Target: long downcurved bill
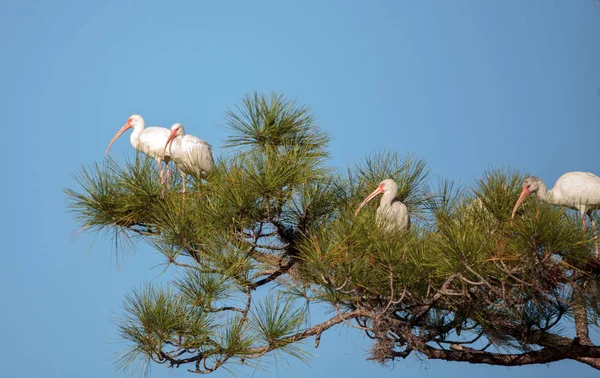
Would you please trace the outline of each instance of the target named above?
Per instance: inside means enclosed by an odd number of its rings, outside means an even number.
[[[172,130],[166,142],[165,146],[163,150],[162,157],[163,161],[165,159],[166,151],[167,148],[169,144],[177,135],[177,130]]]
[[[379,194],[383,193],[383,191],[381,187],[379,185],[379,187],[366,197],[355,212],[354,216],[356,216],[364,205],[365,205],[371,200]]]
[[[530,191],[528,187],[523,187],[521,194],[518,199],[514,207],[512,212],[511,219],[513,219],[519,206],[530,193]]]
[[[122,134],[130,128],[131,128],[131,124],[129,120],[128,120],[126,124],[122,127],[112,139],[107,148],[105,153],[106,153],[107,156],[112,145],[121,134]]]

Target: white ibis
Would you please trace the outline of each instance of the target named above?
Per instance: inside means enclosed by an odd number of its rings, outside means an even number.
[[[377,223],[387,231],[393,231],[408,230],[410,226],[410,219],[406,205],[395,198],[399,189],[397,183],[391,179],[387,179],[382,181],[374,191],[366,197],[355,212],[355,216],[357,215],[363,206],[379,194],[383,194],[380,201],[380,205],[377,210],[376,219]]]
[[[186,175],[188,174],[198,178],[204,178],[214,167],[214,162],[212,150],[212,146],[205,141],[195,136],[185,133],[183,125],[179,123],[176,123],[171,126],[171,131],[166,141],[163,146],[163,154],[168,154],[182,174],[183,186],[182,192],[185,194],[186,190]]]
[[[535,193],[540,200],[547,203],[566,207],[580,211],[584,230],[587,229],[586,214],[590,219],[597,239],[597,230],[591,212],[600,208],[600,177],[588,172],[568,172],[559,177],[552,189],[548,190],[543,182],[535,176],[529,177],[523,182],[522,191],[514,207],[512,214],[513,219],[519,206],[530,193]],[[598,246],[596,246],[596,255],[598,255]]]
[[[169,136],[169,129],[161,127],[149,127],[145,128],[145,122],[142,116],[136,114],[129,117],[126,123],[116,134],[111,141],[106,150],[107,156],[112,145],[119,136],[129,129],[133,128],[130,138],[130,141],[135,150],[139,151],[156,160],[159,167],[161,184],[163,184],[163,170],[161,162],[167,163],[167,178],[170,173],[168,165],[170,158],[169,154],[163,155],[163,148]]]

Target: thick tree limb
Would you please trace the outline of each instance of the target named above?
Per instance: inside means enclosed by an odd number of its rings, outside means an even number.
[[[517,366],[533,364],[544,364],[566,359],[574,359],[586,363],[591,366],[597,366],[597,359],[600,358],[600,347],[583,345],[578,344],[574,344],[567,348],[560,348],[556,349],[544,348],[532,352],[512,354],[505,354],[485,352],[464,347],[457,345],[454,350],[442,350],[427,346],[417,349],[422,353],[431,359],[439,359],[449,361],[459,361],[480,364],[487,364],[505,366]],[[404,353],[393,352],[392,358],[402,358],[406,357]]]
[[[592,358],[584,357],[580,357],[575,359],[576,360],[583,363],[588,365],[599,370],[600,370],[600,358]]]
[[[574,282],[573,287],[572,303],[576,335],[579,340],[579,343],[586,345],[592,345],[591,339],[589,337],[589,326],[587,316],[586,296],[582,282]]]

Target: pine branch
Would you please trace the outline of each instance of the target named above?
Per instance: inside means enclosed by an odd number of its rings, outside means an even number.
[[[165,263],[178,273],[169,286],[148,285],[126,296],[119,331],[130,347],[117,359],[120,368],[127,369],[139,362],[144,369],[150,361],[174,367],[187,364],[194,373],[209,373],[237,362],[245,364],[270,352],[281,352],[305,360],[306,354],[296,343],[313,336],[317,347],[323,332],[340,323],[362,330],[374,342],[370,358],[383,363],[415,353],[434,359],[512,366],[572,359],[600,369],[599,347],[592,344],[588,329],[600,319],[600,260],[592,256],[595,240],[592,231],[582,232],[580,218],[567,209],[526,200],[513,220],[511,215],[524,175],[511,169],[491,170],[469,187],[457,187],[443,180],[434,188],[424,159],[387,152],[370,155],[342,174],[326,166],[328,136],[318,127],[308,107],[300,106],[278,94],[266,95],[255,93],[227,112],[228,148],[206,180],[194,182],[184,200],[176,190],[166,190],[163,196],[154,160],[139,156],[120,165],[109,159],[85,168],[76,176],[79,188],[65,190],[70,208],[83,231],[106,232],[119,243],[145,240],[165,257]],[[416,221],[407,232],[390,233],[376,226],[375,200],[356,218],[353,210],[385,178],[393,178],[399,185],[398,199],[405,202]],[[337,316],[311,327],[305,314],[312,302],[328,303]],[[278,295],[265,301],[253,296],[261,286]],[[572,339],[561,334],[572,323],[577,335]]]
[[[277,340],[279,344],[287,344],[299,341],[314,336],[318,336],[330,328],[336,325],[355,318],[362,316],[362,311],[358,310],[348,312],[339,314],[337,316],[333,317],[328,320],[303,331],[297,333],[293,335]],[[277,348],[273,344],[268,346],[263,346],[250,349],[251,355],[246,358],[257,358]]]
[[[439,359],[449,361],[458,361],[479,364],[486,364],[504,366],[520,366],[534,364],[545,364],[566,359],[585,359],[590,366],[598,366],[598,362],[592,359],[600,359],[600,347],[575,344],[569,348],[559,349],[549,349],[545,348],[531,352],[515,354],[503,354],[477,351],[472,349],[458,346],[456,350],[441,350],[426,346],[418,351],[432,359]],[[394,353],[392,357],[407,357],[402,353],[398,354]]]

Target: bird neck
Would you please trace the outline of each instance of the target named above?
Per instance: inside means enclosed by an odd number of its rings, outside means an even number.
[[[556,204],[555,198],[552,190],[547,190],[547,188],[544,183],[540,183],[539,186],[538,190],[536,192],[536,196],[542,201],[546,203],[555,204]]]
[[[397,193],[389,192],[384,192],[381,198],[380,203],[380,207],[383,208],[390,207],[396,198]]]
[[[131,128],[133,128],[132,134],[131,132],[130,137],[130,141],[133,147],[137,150],[138,148],[140,135],[143,130],[144,130],[144,125],[142,124],[137,124]]]

